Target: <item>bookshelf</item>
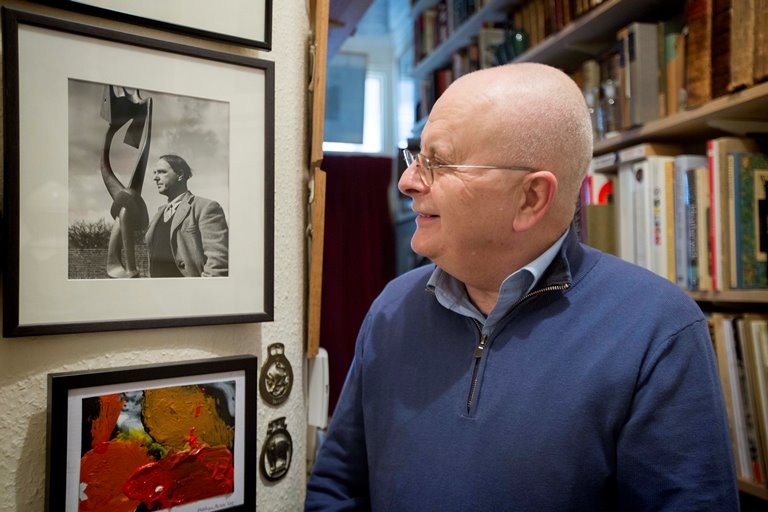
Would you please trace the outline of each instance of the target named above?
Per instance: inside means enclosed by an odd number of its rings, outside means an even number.
[[[741,491],[751,495],[762,499],[768,501],[768,490],[764,487],[760,486],[744,480],[739,480],[738,484]]]
[[[564,28],[530,49],[518,58],[515,62],[541,62],[567,70],[585,59],[599,54],[615,43],[616,32],[628,23],[647,16],[657,10],[661,1],[611,0],[603,3],[586,13]]]
[[[749,88],[717,98],[697,108],[684,111],[651,121],[639,127],[622,132],[616,136],[597,141],[594,145],[594,154],[598,155],[621,149],[639,143],[660,140],[669,141],[680,140],[687,141],[722,135],[728,131],[719,127],[722,121],[737,120],[736,124],[746,121],[768,121],[768,81]]]
[[[728,135],[742,136],[749,132],[759,131],[768,132],[768,80],[711,100],[697,107],[683,110],[622,131],[611,137],[595,141],[594,156],[601,156],[646,142],[678,143],[686,147],[703,147],[707,139]],[[676,14],[683,12],[685,2],[676,0],[603,0],[600,4],[580,16],[557,32],[550,35],[518,57],[515,62],[540,62],[562,68],[565,72],[574,72],[585,60],[598,58],[616,45],[617,32],[634,21],[656,21],[669,19]],[[433,73],[451,64],[454,53],[467,46],[487,23],[503,23],[507,21],[508,13],[527,0],[489,0],[436,47],[416,64],[411,74],[416,81],[429,79]],[[718,291],[690,291],[689,295],[706,311],[716,311],[768,313],[768,289],[728,290]],[[740,478],[738,483],[740,491],[768,503],[768,488]],[[437,4],[439,0],[418,0],[410,11],[414,18],[427,9]],[[419,119],[412,132],[418,137],[427,119]]]
[[[413,79],[425,79],[432,72],[450,63],[452,54],[461,48],[466,47],[473,36],[477,35],[483,23],[495,21],[504,21],[505,15],[503,8],[513,6],[518,3],[518,0],[492,0],[476,12],[455,30],[443,43],[436,47],[433,51],[414,66],[412,73]]]

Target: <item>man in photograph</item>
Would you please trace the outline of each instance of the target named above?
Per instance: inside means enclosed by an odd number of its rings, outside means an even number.
[[[146,237],[146,243],[149,256],[149,277],[228,277],[228,227],[223,209],[217,202],[197,196],[189,191],[187,183],[193,174],[187,162],[179,156],[170,154],[160,157],[153,171],[153,179],[160,194],[167,197],[167,203],[159,209],[150,222]]]

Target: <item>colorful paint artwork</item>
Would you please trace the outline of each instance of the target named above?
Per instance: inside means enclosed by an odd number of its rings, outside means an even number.
[[[234,489],[235,381],[222,381],[209,383],[139,390],[84,398],[82,402],[82,423],[78,510],[82,512],[101,511],[120,512],[157,511],[233,493]]]

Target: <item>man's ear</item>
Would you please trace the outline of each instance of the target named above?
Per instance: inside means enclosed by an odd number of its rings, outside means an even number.
[[[525,178],[521,186],[522,193],[518,205],[518,212],[513,222],[514,230],[520,232],[525,231],[530,229],[540,221],[554,204],[554,200],[558,185],[556,176],[552,173],[548,171],[539,171],[528,174]]]

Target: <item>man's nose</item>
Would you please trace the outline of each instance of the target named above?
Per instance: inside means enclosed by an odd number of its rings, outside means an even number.
[[[398,190],[409,197],[415,194],[427,192],[426,191],[430,188],[425,185],[421,178],[419,173],[416,168],[417,163],[413,162],[402,174],[398,183]]]

